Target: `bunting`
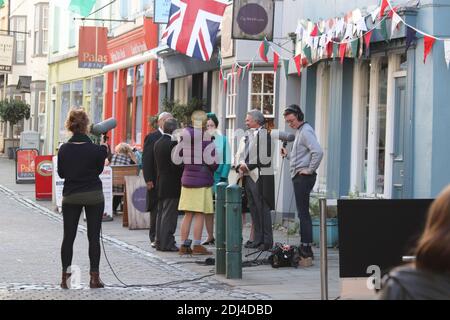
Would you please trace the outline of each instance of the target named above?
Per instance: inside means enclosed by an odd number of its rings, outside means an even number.
[[[426,36],[424,38],[424,63],[426,63],[427,56],[428,56],[431,51],[436,39],[432,37]]]

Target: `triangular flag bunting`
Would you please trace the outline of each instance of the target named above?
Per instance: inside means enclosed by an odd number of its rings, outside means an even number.
[[[310,35],[310,36],[315,37],[317,37],[319,33],[319,30],[317,24],[315,24],[313,30]]]
[[[446,39],[445,41],[444,39],[444,45],[445,59],[448,69],[450,66],[450,39]]]
[[[406,52],[414,41],[415,43],[417,39],[416,34],[416,30],[408,26],[407,27],[406,45],[406,50],[405,50]]]
[[[329,41],[326,46],[327,54],[327,56],[329,59],[332,58],[333,50],[333,42],[331,41]]]
[[[242,68],[240,67],[239,66],[237,73],[237,81],[239,82],[242,72]]]
[[[69,5],[69,10],[70,10],[84,17],[88,16],[91,12],[96,2],[96,0],[71,0],[71,1]]]
[[[283,62],[285,73],[286,78],[288,77],[289,73],[289,60],[285,59],[284,58]]]
[[[220,69],[219,74],[219,80],[222,81],[223,79],[223,73],[222,69]]]
[[[298,73],[299,77],[301,74],[301,56],[300,54],[296,56],[295,55],[294,60]]]
[[[223,88],[225,95],[227,92],[227,79],[224,79],[223,84]]]
[[[274,65],[274,72],[276,73],[278,68],[279,60],[279,56],[275,51],[274,53],[274,59],[273,57]]]
[[[259,50],[259,52],[261,59],[267,63],[268,63],[268,59],[267,55],[269,48],[269,46],[266,40],[264,40],[261,44]]]
[[[394,15],[397,11],[398,10],[398,6],[395,7],[391,10],[389,11],[388,16],[391,20],[392,19]]]
[[[365,41],[367,55],[368,55],[370,48],[370,43],[373,31],[372,30],[368,32],[364,35],[364,43]]]
[[[401,21],[401,20],[400,16],[396,13],[394,13],[392,18],[391,27],[391,39],[395,31],[398,27],[398,26]]]
[[[388,0],[382,0],[382,2],[380,10],[379,19],[382,19],[384,15],[385,11],[388,6]]]
[[[305,55],[305,56],[309,63],[312,63],[312,60],[311,47],[305,46],[307,47],[304,47],[303,51]]]
[[[358,54],[358,51],[359,39],[357,39],[351,42],[351,47],[352,57],[357,58]]]
[[[432,37],[426,36],[425,34],[424,39],[424,63],[426,63],[426,61],[427,57],[431,51],[436,39]]]
[[[339,45],[340,62],[342,65],[344,61],[344,60],[347,47],[347,43],[345,42]]]
[[[381,34],[384,40],[387,42],[389,38],[388,37],[387,28],[386,19],[383,19],[381,22],[380,26],[381,30]]]
[[[333,43],[333,58],[337,58],[339,55],[339,44],[337,43]]]

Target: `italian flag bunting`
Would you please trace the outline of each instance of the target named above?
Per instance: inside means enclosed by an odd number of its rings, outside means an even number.
[[[384,15],[385,11],[388,6],[388,0],[383,0],[381,6],[380,10],[379,19],[382,19]]]
[[[266,40],[264,40],[261,44],[259,50],[260,55],[261,59],[267,63],[268,63],[267,52],[268,54],[269,46]]]
[[[279,61],[279,56],[275,51],[274,54],[274,71],[276,74],[277,70]]]
[[[88,16],[91,12],[96,2],[96,0],[71,0],[69,7],[69,10],[79,14],[84,17]]]

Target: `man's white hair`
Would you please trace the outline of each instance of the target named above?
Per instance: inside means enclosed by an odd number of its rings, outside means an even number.
[[[163,112],[159,115],[158,120],[159,121],[164,118],[168,117],[172,117],[172,114],[168,112]]]

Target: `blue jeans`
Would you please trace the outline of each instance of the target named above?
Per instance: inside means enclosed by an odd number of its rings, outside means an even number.
[[[312,233],[312,222],[309,209],[310,198],[310,194],[315,184],[316,180],[317,174],[314,173],[313,175],[303,175],[297,174],[293,179],[293,184],[296,203],[298,213],[298,217],[300,220],[300,235],[302,244],[312,244],[313,240]]]

